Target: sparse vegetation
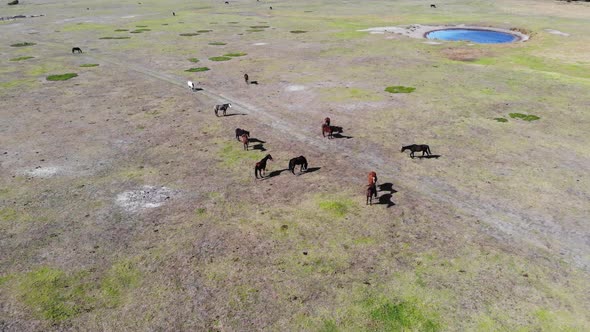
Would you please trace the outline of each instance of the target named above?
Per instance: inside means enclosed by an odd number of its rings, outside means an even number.
[[[195,63],[199,62],[199,59],[195,58],[189,58],[188,60],[191,62]]]
[[[193,68],[191,68],[184,71],[188,72],[202,72],[210,70],[208,67],[195,67]]]
[[[265,25],[253,25],[255,26],[250,26],[250,28],[255,29],[261,29],[268,28],[271,26]]]
[[[318,202],[318,207],[322,210],[327,212],[336,217],[343,217],[351,211],[355,204],[354,202],[349,199],[329,199],[325,200],[323,199]]]
[[[263,29],[248,29],[245,31],[250,32],[257,32],[266,31]]]
[[[535,121],[540,119],[541,118],[535,115],[530,115],[519,113],[511,113],[508,115],[512,118],[520,119],[526,121]]]
[[[209,43],[208,44],[208,45],[221,46],[226,45],[226,43],[220,42],[211,42]]]
[[[129,39],[132,37],[126,36],[113,37],[111,36],[107,36],[105,37],[101,37],[98,39],[107,40],[112,40],[125,39]]]
[[[223,55],[226,57],[239,57],[247,55],[247,53],[239,52],[232,52],[234,53],[229,53]]]
[[[505,118],[494,118],[494,120],[496,120],[498,122],[507,122],[509,121]]]
[[[136,29],[130,32],[131,33],[141,33],[149,31],[151,31],[151,29],[143,28],[139,29]]]
[[[417,89],[413,87],[397,86],[388,86],[390,87],[386,87],[385,90],[386,92],[395,93],[410,93],[415,91]]]
[[[34,58],[33,56],[20,56],[22,57],[11,58],[10,61],[22,61]]]
[[[197,30],[198,33],[206,33],[211,32],[214,30]]]
[[[370,314],[372,321],[375,325],[377,330],[384,331],[415,331],[434,332],[439,331],[441,327],[437,320],[431,317],[422,310],[417,304],[406,301],[387,301],[372,310]]]
[[[75,73],[66,73],[64,74],[60,74],[47,76],[46,79],[46,80],[51,81],[64,81],[79,76]]]
[[[80,65],[80,67],[96,67],[100,65],[98,64],[84,64]]]
[[[305,33],[308,31],[302,30],[293,30],[289,32],[292,32],[290,33],[297,34]]]
[[[12,44],[9,46],[14,47],[23,47],[32,46],[36,45],[36,43],[30,42],[22,42],[20,43]]]
[[[182,36],[197,36],[201,34],[198,33],[182,33],[178,35]]]
[[[214,61],[226,61],[231,60],[231,57],[223,56],[218,56],[214,57],[210,57],[209,60]]]
[[[128,29],[117,29],[113,31],[117,32],[125,32],[130,30]]]

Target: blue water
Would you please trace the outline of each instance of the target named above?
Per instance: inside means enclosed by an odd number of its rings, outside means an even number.
[[[447,29],[445,30],[437,30],[426,34],[426,38],[430,39],[434,39],[454,41],[470,41],[476,43],[488,44],[497,43],[509,43],[518,40],[518,37],[512,34],[488,30],[466,29]]]

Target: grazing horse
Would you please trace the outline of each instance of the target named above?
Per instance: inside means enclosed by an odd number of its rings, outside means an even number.
[[[187,84],[192,91],[193,91],[195,90],[194,83],[191,81],[187,81]]]
[[[174,17],[175,16],[176,16],[175,12],[172,12]]]
[[[81,49],[82,48],[77,47],[73,47],[75,48],[72,48],[72,54],[73,54],[77,52],[78,53],[83,53]]]
[[[377,197],[377,189],[375,184],[374,183],[372,184],[367,185],[366,194],[366,204],[368,205],[372,205],[372,202],[373,196]]]
[[[301,156],[294,158],[289,161],[289,170],[295,175],[294,170],[296,166],[297,165],[301,165],[300,170],[300,172],[302,172],[306,170],[308,165],[306,158],[304,156]]]
[[[324,124],[328,126],[330,126],[330,123],[331,121],[329,117],[326,117],[324,120]]]
[[[430,7],[433,8],[437,8],[435,4],[431,4]]]
[[[325,135],[326,133],[328,134],[328,138],[331,139],[333,138],[333,131],[331,126],[326,124],[323,124],[322,127],[322,133],[323,137],[327,136]]]
[[[255,168],[255,176],[257,179],[259,174],[262,179],[265,173],[266,169],[266,164],[268,160],[273,160],[272,156],[269,154],[267,154],[261,161],[256,163]]]
[[[215,115],[218,116],[218,112],[221,110],[223,112],[223,116],[225,116],[228,108],[231,108],[231,103],[227,103],[227,104],[216,105],[214,111],[215,111]]]
[[[247,73],[244,74],[244,79],[247,85],[248,83],[249,85],[249,77]]]
[[[244,150],[248,151],[248,147],[249,139],[247,134],[244,134],[240,136],[240,140],[243,144],[244,146]]]
[[[412,144],[414,145],[402,146],[401,152],[403,152],[406,150],[410,150],[411,152],[409,157],[414,158],[414,153],[417,152],[422,152],[422,157],[426,153],[427,155],[431,155],[431,153],[428,145],[420,145]]]
[[[239,140],[242,135],[250,136],[250,132],[242,129],[241,128],[237,128],[235,131],[236,139]]]

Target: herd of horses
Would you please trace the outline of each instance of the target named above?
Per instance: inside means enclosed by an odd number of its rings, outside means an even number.
[[[372,205],[373,198],[377,198],[377,175],[375,171],[371,171],[368,175],[368,183],[366,187],[366,205]],[[334,138],[334,133],[343,133],[342,127],[332,126],[330,117],[326,117],[322,125],[322,136],[330,139]],[[254,165],[254,169],[255,179],[263,179],[266,175],[266,167],[268,161],[273,161],[271,154],[268,154]],[[307,172],[308,166],[307,159],[303,156],[299,156],[289,160],[288,170],[295,175],[296,166],[300,166],[299,173]],[[414,152],[422,152],[422,157],[427,156],[431,156],[431,152],[429,146],[424,144],[414,144],[412,145],[402,146],[401,153],[409,149],[412,160],[415,157]],[[241,128],[235,128],[235,138],[243,144],[244,150],[249,151],[250,132]],[[226,116],[226,111],[231,107],[231,103],[214,105],[214,113],[218,118],[220,110],[223,116]],[[251,84],[248,74],[244,74],[244,79],[247,84]],[[189,81],[189,87],[194,91],[194,84]]]

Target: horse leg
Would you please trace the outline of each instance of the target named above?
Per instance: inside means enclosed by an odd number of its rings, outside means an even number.
[[[410,154],[410,156],[413,160],[414,156],[414,152],[413,150]]]

